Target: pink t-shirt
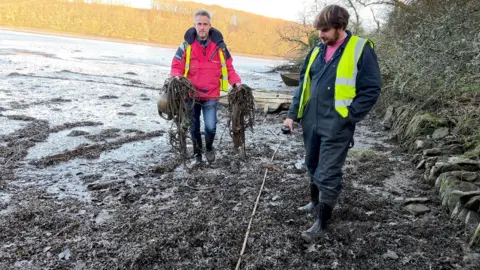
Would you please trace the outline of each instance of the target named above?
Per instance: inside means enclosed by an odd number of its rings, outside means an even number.
[[[343,42],[345,38],[341,40],[340,40],[336,43],[333,45],[327,45],[326,51],[325,54],[325,61],[328,62],[334,54],[338,48]]]

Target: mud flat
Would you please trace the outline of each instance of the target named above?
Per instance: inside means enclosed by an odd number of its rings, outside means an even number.
[[[266,169],[269,170],[240,269],[475,269],[478,265],[478,254],[468,248],[462,224],[453,220],[443,211],[440,199],[409,163],[410,156],[398,153],[374,120],[365,121],[357,127],[355,148],[350,151],[345,170],[344,190],[328,233],[316,243],[307,246],[300,238],[300,231],[309,227],[314,218],[299,213],[296,209],[308,201],[308,179],[303,162],[303,145],[300,126],[292,136],[281,135],[279,129],[286,112],[265,114],[259,109],[254,130],[247,132],[246,157],[234,152],[226,124],[226,107],[220,109],[216,143],[217,161],[194,170],[175,159],[176,155],[169,145],[167,132],[171,124],[158,117],[155,104],[159,86],[168,75],[168,67],[129,60],[134,56],[141,59],[144,47],[133,47],[130,55],[119,55],[123,62],[102,59],[84,60],[69,58],[67,53],[54,50],[48,41],[43,54],[10,53],[12,48],[34,51],[29,42],[14,40],[1,45],[0,61],[4,67],[0,73],[0,247],[0,269],[235,269],[253,206]],[[242,75],[245,82],[285,92],[294,90],[281,88],[278,76],[243,70]],[[98,55],[108,54],[102,42],[95,51]],[[67,45],[69,53],[89,48]],[[83,52],[82,58],[94,58],[95,54]],[[278,147],[274,160],[269,161]]]

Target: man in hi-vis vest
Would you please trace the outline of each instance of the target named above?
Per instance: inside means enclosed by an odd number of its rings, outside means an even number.
[[[200,130],[200,114],[203,113],[205,132],[206,157],[208,162],[213,162],[215,159],[215,153],[213,148],[213,144],[216,132],[217,112],[217,108],[220,91],[228,91],[229,85],[237,86],[241,86],[241,79],[234,69],[232,64],[233,60],[223,40],[222,34],[216,29],[211,26],[211,16],[208,11],[200,10],[194,14],[194,27],[187,30],[184,36],[184,41],[179,47],[172,61],[171,68],[171,77],[183,76],[189,79],[196,89],[196,102],[191,113],[192,124],[190,127],[190,133],[192,138],[194,151],[195,160],[197,164],[202,162],[202,140]]]
[[[302,233],[302,238],[307,241],[314,241],[322,234],[326,227],[342,188],[342,170],[348,151],[353,145],[353,136],[356,124],[368,114],[376,102],[381,90],[381,76],[373,44],[370,40],[355,36],[346,29],[349,19],[349,15],[346,9],[336,5],[331,5],[325,7],[316,17],[314,25],[322,42],[313,49],[306,57],[300,76],[300,86],[294,94],[288,115],[284,123],[293,133],[294,121],[301,121],[306,153],[305,162],[311,179],[310,186],[311,202],[299,209],[315,214],[315,221],[312,227]]]

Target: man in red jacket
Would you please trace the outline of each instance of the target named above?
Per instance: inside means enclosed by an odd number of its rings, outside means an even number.
[[[233,68],[232,62],[233,60],[224,43],[222,34],[216,29],[211,26],[211,16],[208,11],[200,10],[194,14],[194,27],[187,30],[184,37],[185,41],[180,45],[172,61],[171,68],[171,77],[177,77],[184,76],[190,80],[196,89],[196,102],[190,115],[193,124],[189,127],[193,143],[195,160],[198,164],[202,162],[202,140],[200,130],[200,113],[203,112],[205,131],[206,157],[208,162],[213,162],[215,159],[215,153],[213,147],[213,143],[216,132],[217,112],[217,108],[220,91],[228,91],[228,85],[239,86],[241,83],[241,79]],[[187,100],[187,105],[192,105],[190,101]]]

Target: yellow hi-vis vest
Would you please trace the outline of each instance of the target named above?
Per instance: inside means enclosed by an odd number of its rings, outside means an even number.
[[[356,95],[356,87],[357,65],[361,54],[362,54],[365,44],[367,43],[373,48],[373,44],[370,40],[358,37],[359,36],[351,36],[344,50],[336,70],[335,93],[335,109],[342,117],[346,118],[348,115],[348,111],[347,107],[351,104]],[[320,48],[316,46],[310,57],[305,73],[302,87],[302,91],[297,118],[301,120],[307,103],[310,98],[310,85],[311,87],[310,69],[317,56],[320,52]]]
[[[222,67],[221,69],[222,77],[220,80],[220,90],[223,91],[228,92],[229,85],[228,80],[228,71],[226,65],[225,57],[223,52],[221,48],[218,51],[220,58]],[[188,45],[186,49],[186,57],[185,68],[184,77],[186,78],[188,74],[190,66],[191,50],[191,45]]]

